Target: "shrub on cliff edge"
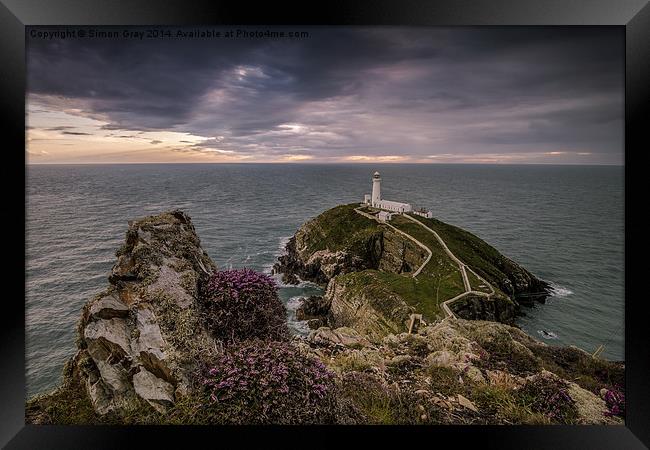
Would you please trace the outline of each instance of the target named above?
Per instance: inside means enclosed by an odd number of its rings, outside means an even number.
[[[336,420],[335,376],[320,361],[303,354],[287,342],[252,340],[231,346],[225,353],[219,355],[205,369],[203,382],[205,391],[202,410],[215,423],[258,424],[292,424],[331,423]]]
[[[273,279],[268,276],[249,269],[236,269],[225,271],[218,271],[202,281],[199,293],[199,300],[202,307],[202,318],[215,337],[229,344],[238,341],[257,338],[275,340],[285,340],[290,336],[286,323],[286,309],[278,297],[278,288]]]
[[[578,415],[574,400],[570,396],[568,392],[568,383],[564,380],[554,377],[538,376],[533,379],[528,381],[518,392],[518,396],[525,406],[529,407],[533,412],[543,414],[555,423],[568,424],[573,424]]]

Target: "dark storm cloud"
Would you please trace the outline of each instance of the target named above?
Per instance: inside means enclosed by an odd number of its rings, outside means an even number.
[[[50,127],[45,129],[48,131],[62,131],[72,129],[74,129],[74,127],[70,126],[54,126],[56,127]]]
[[[506,28],[422,28],[312,29],[308,40],[168,40],[140,41],[100,40],[28,41],[28,93],[55,103],[61,98],[78,102],[85,115],[106,120],[103,130],[173,130],[206,137],[206,141],[195,147],[245,154],[311,154],[318,157],[354,155],[410,154],[416,157],[435,153],[536,152],[560,149],[592,152],[605,155],[602,160],[620,160],[622,136],[623,36],[620,30],[605,28],[510,27]]]
[[[67,131],[63,131],[62,134],[67,135],[87,136],[93,135],[91,134],[93,133],[79,132]]]

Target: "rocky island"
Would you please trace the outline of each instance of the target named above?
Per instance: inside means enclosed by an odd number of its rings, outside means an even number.
[[[345,325],[363,321],[367,330],[380,327],[375,334],[380,338],[384,332],[401,332],[410,313],[419,312],[429,322],[444,318],[443,302],[463,294],[468,293],[449,304],[453,315],[466,319],[492,320],[512,324],[522,302],[543,301],[548,296],[549,285],[501,254],[479,238],[461,229],[433,219],[404,214],[394,217],[389,223],[374,219],[380,210],[360,207],[356,203],[333,208],[304,224],[288,242],[285,253],[274,267],[274,271],[282,274],[284,283],[297,283],[299,279],[311,281],[327,286],[327,293],[320,301],[322,313],[332,310],[328,321]]]
[[[253,423],[298,424],[621,424],[624,417],[623,364],[596,358],[575,347],[553,347],[533,339],[511,324],[523,301],[543,301],[550,286],[472,234],[432,218],[401,214],[388,223],[380,221],[372,208],[354,204],[335,207],[304,224],[291,239],[274,269],[288,284],[308,279],[326,287],[324,296],[306,298],[298,313],[313,329],[307,338],[292,336],[287,327],[287,311],[279,299],[274,279],[248,269],[219,270],[203,249],[188,214],[172,211],[130,222],[124,245],[116,252],[117,260],[108,278],[109,286],[84,305],[78,325],[77,351],[65,365],[62,384],[52,392],[27,400],[26,422],[38,424],[232,424]]]

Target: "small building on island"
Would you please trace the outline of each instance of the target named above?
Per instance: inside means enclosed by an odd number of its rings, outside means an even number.
[[[390,220],[392,216],[392,213],[385,211],[381,210],[383,211],[379,211],[377,217],[380,221],[385,222]]]
[[[432,212],[423,208],[420,208],[413,211],[414,214],[417,215],[427,218],[432,218],[433,216]]]
[[[415,210],[410,203],[406,203],[381,199],[381,178],[379,172],[376,171],[373,175],[372,180],[372,194],[365,194],[363,202],[364,205],[383,210],[379,212],[378,219],[382,221],[389,221],[393,213],[398,213],[400,214],[412,212],[423,217],[432,218],[432,212],[422,208]]]

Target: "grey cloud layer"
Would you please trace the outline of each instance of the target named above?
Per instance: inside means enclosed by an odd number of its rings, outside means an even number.
[[[175,130],[208,138],[196,149],[256,155],[304,154],[319,157],[410,154],[416,158],[434,154],[527,153],[554,151],[592,152],[605,162],[620,161],[622,152],[623,80],[623,32],[612,28],[510,28],[399,29],[395,28],[355,29],[311,29],[311,38],[300,40],[178,40],[144,41],[100,40],[30,41],[28,45],[28,91],[36,98],[47,96],[50,102],[78,103],[87,116],[107,119],[105,130]]]

